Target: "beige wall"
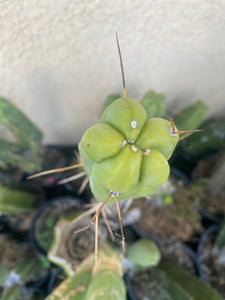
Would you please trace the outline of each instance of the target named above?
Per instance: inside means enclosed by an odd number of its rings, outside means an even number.
[[[150,0],[121,0],[107,1],[95,0],[91,1],[83,0],[0,0],[0,94],[12,100],[36,122],[45,133],[45,143],[77,143],[85,130],[97,121],[101,105],[108,94],[122,91],[121,76],[115,38],[115,29],[119,35],[125,70],[128,96],[139,99],[149,88],[167,94],[168,110],[174,111],[200,98],[209,104],[209,115],[217,114],[225,111],[225,0]]]

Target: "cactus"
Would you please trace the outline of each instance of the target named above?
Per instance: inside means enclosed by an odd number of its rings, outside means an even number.
[[[1,151],[0,156],[0,168],[6,169],[9,167],[16,166],[20,168],[25,171],[29,171],[35,168],[40,165],[41,159],[38,155],[40,151],[41,147],[41,142],[43,137],[42,133],[33,122],[31,122],[29,118],[13,104],[8,100],[4,98],[0,98],[0,122],[5,128],[7,133],[9,132],[14,138],[12,142],[4,138],[4,137],[0,139],[0,147]],[[8,138],[8,135],[5,136]]]
[[[79,144],[79,151],[86,171],[90,179],[90,185],[93,193],[97,200],[102,202],[109,196],[110,191],[113,195],[118,193],[118,200],[128,199],[129,197],[136,198],[154,193],[160,185],[166,181],[169,175],[169,166],[167,161],[171,155],[178,141],[179,135],[170,133],[172,129],[170,121],[158,118],[154,118],[147,120],[147,116],[143,107],[133,99],[124,97],[116,100],[105,110],[101,118],[101,123],[93,126],[85,132]],[[113,204],[113,199],[109,199],[108,205]]]
[[[147,114],[148,119],[149,118],[158,117],[163,117],[165,114],[166,109],[165,108],[165,98],[163,94],[158,94],[151,90],[152,91],[148,91],[142,98],[140,102],[140,103],[144,108]]]
[[[188,130],[197,128],[202,123],[207,111],[207,107],[206,104],[199,100],[200,101],[195,102],[194,104],[190,105],[177,113],[173,117],[174,122],[179,129],[180,130]]]
[[[33,205],[36,200],[36,196],[31,194],[15,188],[15,187],[10,186],[6,186],[0,185],[0,213],[3,214],[10,214],[10,215],[23,213],[28,211],[32,209]]]
[[[100,115],[101,117],[107,107],[111,104],[116,100],[120,98],[121,96],[118,94],[112,94],[108,96],[102,107],[102,109]]]
[[[186,153],[192,156],[197,158],[213,152],[213,151],[224,150],[225,148],[225,118],[224,116],[222,117],[217,117],[219,118],[209,120],[205,122],[201,125],[202,132],[201,132],[197,135],[192,135],[186,139],[185,144],[183,141],[182,146],[182,150]],[[191,146],[187,147],[187,144]]]
[[[5,140],[0,140],[0,150],[1,148],[0,155],[0,164],[2,167],[6,167],[8,165],[18,165],[19,162],[21,158],[21,156],[19,153],[19,151],[18,146]]]
[[[76,270],[75,274],[71,276],[62,282],[45,300],[57,300],[61,299],[76,300],[94,300],[107,299],[114,300],[112,299],[122,300],[126,300],[126,291],[124,283],[122,277],[122,267],[121,262],[118,256],[115,251],[110,248],[109,246],[105,245],[99,254],[98,262],[97,266],[93,269],[94,255],[92,254],[87,257],[79,266]]]
[[[83,259],[84,260],[94,249],[94,245],[92,242],[90,245],[90,240],[94,238],[94,229],[93,227],[89,230],[79,233],[75,233],[76,230],[79,229],[89,222],[90,222],[91,218],[87,216],[84,218],[80,218],[76,212],[76,216],[74,219],[74,214],[60,219],[56,224],[54,230],[54,240],[48,252],[48,257],[51,262],[62,267],[68,276],[72,276]],[[99,226],[98,237],[100,247],[106,237],[106,233],[102,226]],[[74,220],[71,223],[71,217]],[[79,245],[79,247],[76,246]]]
[[[0,98],[0,123],[7,127],[10,131],[14,134],[22,148],[30,148],[32,144],[36,143],[40,145],[42,138],[42,134],[40,130],[18,109],[8,100],[4,98]]]
[[[87,294],[87,300],[102,300],[106,299],[113,300],[126,300],[126,290],[125,285],[122,278],[122,266],[121,261],[116,253],[110,247],[106,246],[100,251],[98,259],[98,263],[94,271],[95,272],[90,283],[88,287]]]
[[[129,247],[126,254],[126,258],[134,265],[139,268],[143,268],[156,266],[159,262],[161,258],[161,255],[159,250],[155,243],[149,240],[145,239],[141,239]]]

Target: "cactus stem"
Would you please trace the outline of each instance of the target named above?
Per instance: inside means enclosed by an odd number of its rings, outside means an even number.
[[[120,226],[121,233],[122,239],[122,246],[124,254],[125,254],[125,238],[123,228],[121,214],[119,206],[118,199],[117,195],[115,193],[115,197],[117,209],[118,215]]]

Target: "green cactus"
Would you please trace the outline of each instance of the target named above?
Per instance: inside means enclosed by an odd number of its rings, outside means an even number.
[[[92,254],[87,257],[79,266],[76,270],[75,274],[69,277],[60,284],[45,300],[57,300],[61,299],[76,300],[98,300],[102,299],[119,300],[119,299],[124,300],[126,299],[126,290],[125,285],[122,278],[122,266],[121,261],[116,252],[109,247],[110,246],[105,245],[100,252],[98,256],[98,264],[94,267],[94,255]]]
[[[7,127],[10,131],[14,134],[22,148],[30,148],[33,143],[35,143],[40,144],[42,139],[42,134],[40,130],[26,117],[24,113],[23,113],[13,104],[8,100],[4,98],[0,98],[0,123]]]
[[[161,258],[161,255],[159,250],[155,243],[149,240],[145,239],[140,239],[140,240],[131,245],[128,249],[126,254],[126,258],[133,264],[137,267],[140,268],[144,268],[156,266],[159,262]]]
[[[159,186],[167,180],[169,175],[169,166],[167,161],[171,155],[179,139],[179,134],[173,134],[174,129],[169,121],[158,118],[154,118],[147,120],[147,116],[143,107],[136,101],[130,98],[119,98],[107,107],[101,117],[101,123],[92,127],[85,132],[79,144],[79,151],[86,171],[89,177],[91,189],[97,200],[103,202],[112,192],[112,196],[107,205],[113,204],[113,195],[118,195],[118,200],[122,200],[130,198],[136,198],[149,195],[155,192]]]
[[[225,149],[225,118],[224,116],[222,117],[218,117],[215,119],[208,120],[204,122],[201,126],[202,132],[200,132],[196,135],[194,134],[189,137],[184,141],[183,140],[181,145],[183,151],[193,157],[198,158],[216,151]]]
[[[147,114],[148,119],[149,118],[162,117],[164,116],[166,111],[165,106],[165,98],[163,94],[158,94],[151,90],[152,91],[148,91],[142,98],[140,102],[140,103],[144,108]]]
[[[198,128],[198,126],[202,123],[207,111],[207,107],[205,103],[199,100],[193,104],[183,109],[173,116],[173,120],[176,125],[179,129],[180,130],[189,130]]]
[[[116,94],[112,94],[108,96],[102,107],[102,109],[100,115],[101,117],[107,107],[111,104],[116,100],[122,97],[120,96],[122,95]]]
[[[10,215],[23,213],[28,211],[32,209],[33,205],[36,200],[36,196],[18,189],[14,187],[10,186],[6,186],[0,185],[0,210],[1,214],[10,214]]]
[[[98,258],[98,262],[94,270],[94,273],[91,281],[88,287],[87,294],[87,300],[102,300],[106,299],[113,300],[126,300],[126,290],[125,285],[122,278],[122,266],[121,261],[115,250],[106,245],[105,245],[100,252]]]

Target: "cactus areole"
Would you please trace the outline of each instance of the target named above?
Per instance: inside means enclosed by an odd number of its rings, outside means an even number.
[[[165,182],[168,178],[170,170],[167,160],[170,158],[179,139],[179,135],[172,122],[166,120],[161,118],[154,118],[148,119],[145,111],[142,105],[135,100],[127,97],[121,97],[108,106],[102,115],[100,123],[93,126],[85,132],[79,144],[79,152],[83,162],[84,167],[90,181],[90,187],[97,201],[104,202],[111,192],[111,197],[107,203],[107,205],[114,203],[114,197],[117,196],[118,200],[122,200],[147,196],[155,193],[159,186]]]

